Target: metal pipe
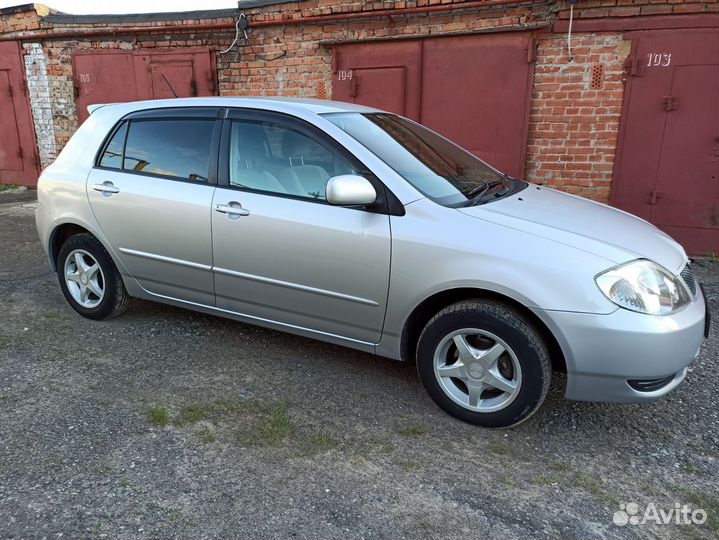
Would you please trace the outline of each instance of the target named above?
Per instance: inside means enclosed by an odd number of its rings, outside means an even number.
[[[409,8],[388,9],[373,11],[354,12],[302,17],[270,19],[251,22],[250,27],[253,28],[307,24],[318,24],[381,17],[389,17],[449,11],[469,10],[477,8],[492,7],[508,4],[537,3],[537,0],[481,0],[461,3],[455,3]],[[8,35],[0,36],[0,41],[60,40],[67,38],[77,38],[107,36],[151,34],[161,35],[175,33],[183,34],[219,30],[235,31],[235,21],[223,23],[181,25],[119,27],[103,29],[61,31],[47,30],[21,35]]]

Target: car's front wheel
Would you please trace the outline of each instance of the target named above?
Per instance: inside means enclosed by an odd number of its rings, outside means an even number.
[[[515,425],[529,418],[543,402],[548,391],[551,378],[551,363],[545,343],[531,322],[510,306],[492,300],[476,300],[457,303],[444,308],[428,322],[419,339],[417,350],[417,366],[422,383],[435,402],[448,413],[469,423],[496,428]]]
[[[121,276],[112,259],[101,243],[89,233],[73,235],[65,241],[58,253],[57,266],[59,281],[63,294],[75,311],[88,318],[98,320],[114,317],[125,311],[130,300]]]

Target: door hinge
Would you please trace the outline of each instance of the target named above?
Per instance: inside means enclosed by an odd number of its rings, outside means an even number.
[[[191,94],[193,97],[197,97],[198,93],[197,84],[194,78],[191,81],[190,86],[191,84]]]
[[[73,90],[74,98],[77,99],[79,98],[80,94],[80,88],[79,84],[75,82],[74,84],[73,82]]]
[[[653,190],[650,194],[649,200],[649,204],[652,205],[656,205],[659,199],[663,196],[663,192],[655,190]]]
[[[527,55],[526,59],[527,63],[533,63],[535,60],[536,56],[536,52],[538,45],[537,41],[533,39],[530,39],[530,41],[529,45],[527,49]]]
[[[340,49],[336,46],[331,48],[331,52],[332,70],[333,74],[337,73],[339,69],[339,65]]]
[[[353,97],[357,97],[359,84],[359,75],[355,72],[354,76],[351,81],[350,96]]]
[[[20,146],[17,151],[17,156],[21,159],[25,158],[24,157],[24,152],[22,147]]]
[[[662,100],[664,107],[665,111],[672,111],[677,110],[678,106],[678,103],[676,98],[672,96],[664,96]]]
[[[640,77],[644,75],[644,65],[638,57],[630,57],[625,60],[624,64],[625,72],[630,76],[636,77]]]

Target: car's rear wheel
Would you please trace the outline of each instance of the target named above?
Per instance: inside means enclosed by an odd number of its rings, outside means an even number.
[[[130,297],[125,288],[120,274],[110,256],[100,242],[89,233],[73,235],[65,241],[58,253],[57,266],[59,281],[63,294],[75,311],[88,318],[98,320],[114,317],[125,311],[129,305]]]
[[[469,423],[496,428],[515,425],[527,419],[540,407],[548,391],[551,378],[551,364],[547,348],[541,336],[530,322],[516,310],[500,302],[485,300],[459,302],[442,310],[428,322],[419,339],[417,350],[417,365],[419,374],[425,388],[436,403],[449,414]]]

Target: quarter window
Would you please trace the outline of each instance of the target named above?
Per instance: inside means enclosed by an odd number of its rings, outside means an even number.
[[[122,155],[127,127],[127,123],[125,121],[116,131],[112,138],[106,147],[101,158],[99,165],[106,168],[118,169],[122,169]]]
[[[209,174],[209,160],[212,135],[215,124],[214,120],[160,119],[156,120],[138,120],[130,122],[123,162],[123,170],[201,182],[207,182]]]
[[[305,133],[271,122],[236,120],[232,122],[230,137],[230,158],[229,177],[230,185],[245,188],[324,201],[327,181],[334,176],[344,174],[356,174],[355,169],[348,160]]]

